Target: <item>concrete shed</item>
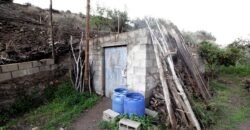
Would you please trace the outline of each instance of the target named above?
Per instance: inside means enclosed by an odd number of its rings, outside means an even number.
[[[155,56],[151,39],[149,31],[146,29],[142,29],[134,31],[128,32],[117,35],[112,35],[94,39],[90,41],[90,61],[92,64],[92,69],[94,72],[93,84],[95,89],[98,94],[103,95],[107,97],[111,97],[113,89],[121,85],[126,85],[129,90],[142,93],[145,96],[146,100],[150,97],[152,90],[157,84],[159,81],[159,76]]]

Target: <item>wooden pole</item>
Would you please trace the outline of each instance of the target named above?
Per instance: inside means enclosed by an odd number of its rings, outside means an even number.
[[[120,31],[120,18],[118,13],[118,35]]]
[[[200,92],[202,96],[206,103],[211,96],[204,81],[197,68],[194,61],[193,62],[192,57],[188,51],[188,50],[189,49],[185,48],[185,44],[181,38],[178,36],[180,36],[176,30],[172,29],[169,33],[171,34],[176,41],[176,43],[177,49],[178,49],[182,59],[187,66],[187,68],[189,72],[192,76],[193,80],[194,79],[199,91]]]
[[[184,104],[185,102],[186,107],[183,108],[187,108],[188,112],[189,112],[188,116],[190,116],[191,120],[195,126],[197,130],[201,130],[200,124],[199,123],[192,109],[191,105],[181,84],[179,79],[178,78],[174,68],[174,64],[171,56],[172,55],[167,56],[167,61],[169,65],[170,70],[172,74],[173,80],[176,85],[177,90],[179,91],[179,95],[183,98]],[[159,25],[158,21],[155,21],[162,37],[163,42],[165,46],[165,50],[168,52],[170,52],[167,42],[167,40],[166,40],[162,30],[161,29]],[[165,34],[167,34],[166,31]]]
[[[153,47],[155,53],[157,66],[159,71],[159,73],[161,84],[163,88],[163,90],[164,98],[165,102],[169,117],[170,123],[171,123],[172,129],[176,129],[177,123],[174,113],[174,112],[171,101],[169,87],[166,81],[164,72],[164,68],[160,58],[160,52],[158,50],[157,43],[156,45],[157,40],[154,36],[153,34],[153,30],[151,29],[147,20],[145,18],[145,21],[149,29],[151,35]]]
[[[55,61],[55,54],[54,43],[53,30],[53,22],[52,9],[52,0],[50,0],[50,35],[52,46],[52,57]]]
[[[86,44],[85,48],[86,46],[85,51],[85,63],[84,78],[84,83],[86,86],[89,85],[89,37],[90,25],[89,21],[90,23],[90,0],[87,0],[87,4],[86,15],[86,23],[85,34]]]

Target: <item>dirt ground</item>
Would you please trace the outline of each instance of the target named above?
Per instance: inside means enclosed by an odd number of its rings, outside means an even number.
[[[103,112],[104,110],[112,108],[111,107],[111,99],[109,98],[103,97],[94,107],[89,110],[84,111],[80,116],[79,118],[74,121],[71,128],[74,130],[99,130],[99,129],[98,125],[102,118]]]
[[[244,77],[239,77],[232,75],[228,75],[226,76],[222,76],[216,81],[219,83],[220,89],[217,88],[217,97],[215,96],[213,100],[215,100],[223,107],[223,111],[222,113],[218,113],[218,118],[219,118],[216,123],[211,129],[212,130],[250,130],[250,94],[243,86],[243,81]]]
[[[250,128],[250,120],[246,121],[245,123],[241,124],[239,130],[249,130]]]

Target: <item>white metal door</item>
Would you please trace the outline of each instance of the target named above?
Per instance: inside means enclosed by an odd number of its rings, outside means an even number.
[[[127,47],[112,47],[108,48],[105,48],[105,96],[110,97],[112,96],[112,93],[115,88],[120,85],[124,85],[126,84],[126,80],[123,76],[122,72],[126,69],[127,59]]]

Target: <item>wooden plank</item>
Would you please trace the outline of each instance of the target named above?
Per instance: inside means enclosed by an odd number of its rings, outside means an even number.
[[[192,57],[190,55],[185,49],[182,44],[183,44],[177,33],[176,33],[174,29],[172,29],[169,33],[175,38],[176,42],[177,43],[175,43],[177,47],[181,57],[185,64],[186,64],[190,74],[191,74],[195,81],[199,90],[199,91],[201,94],[203,98],[203,99],[207,101],[211,96],[208,91],[205,82],[204,84],[204,80],[202,79],[200,74],[194,65],[192,61]]]

